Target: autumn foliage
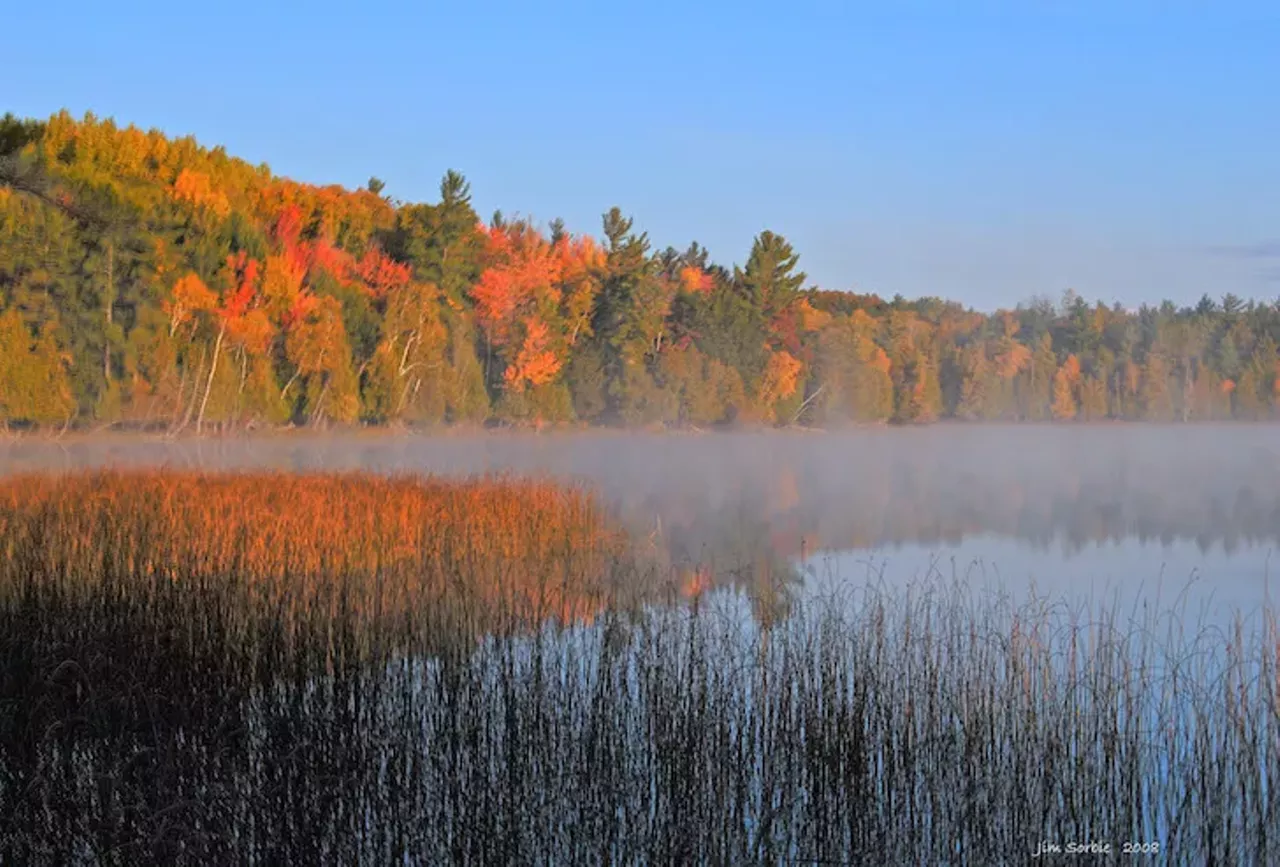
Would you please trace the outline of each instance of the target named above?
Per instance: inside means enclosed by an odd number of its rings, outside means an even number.
[[[293,425],[578,424],[652,426],[763,424],[925,423],[947,418],[977,421],[1267,419],[1280,412],[1280,307],[1236,298],[1131,310],[1088,303],[1073,293],[984,314],[935,297],[910,300],[812,287],[790,242],[768,230],[754,237],[743,267],[718,266],[702,246],[659,249],[616,207],[605,214],[596,237],[525,219],[481,221],[462,175],[446,173],[437,203],[401,203],[383,195],[380,180],[358,190],[296,182],[193,141],[63,112],[42,121],[0,120],[0,311],[8,368],[0,368],[0,427],[120,426],[182,432]]]
[[[479,324],[485,333],[487,345],[496,351],[499,361],[505,365],[502,380],[504,390],[517,393],[553,383],[566,365],[570,351],[588,326],[599,285],[598,271],[604,259],[592,239],[565,236],[551,242],[525,222],[483,228],[488,263],[470,292]]]
[[[1078,359],[1071,354],[1054,375],[1054,400],[1052,408],[1054,417],[1059,420],[1068,420],[1076,417],[1078,410],[1078,401],[1076,395],[1081,376],[1081,371]]]

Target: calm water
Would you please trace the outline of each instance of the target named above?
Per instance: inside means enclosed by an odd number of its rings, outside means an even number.
[[[806,596],[839,596],[851,586],[869,583],[900,591],[927,589],[959,582],[977,595],[1005,596],[1018,605],[1036,599],[1092,612],[1113,609],[1126,619],[1141,620],[1149,613],[1180,612],[1187,628],[1234,626],[1237,615],[1248,630],[1265,624],[1266,611],[1280,601],[1280,560],[1273,545],[1248,543],[1206,545],[1187,538],[1166,543],[1130,537],[1100,542],[1044,544],[995,534],[975,534],[950,543],[911,543],[883,546],[868,550],[823,552],[802,560]]]

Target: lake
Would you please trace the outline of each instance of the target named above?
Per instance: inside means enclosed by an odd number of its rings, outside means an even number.
[[[114,435],[0,443],[0,472],[136,466],[554,476],[593,489],[627,528],[636,552],[689,603],[599,610],[581,624],[490,634],[442,648],[431,630],[387,631],[394,653],[333,665],[333,629],[317,632],[312,668],[271,667],[236,698],[201,691],[184,666],[121,664],[92,681],[96,697],[119,675],[125,687],[100,718],[130,724],[97,740],[37,716],[51,706],[25,697],[50,688],[74,710],[83,693],[74,673],[105,658],[81,637],[102,627],[106,596],[76,621],[52,593],[40,619],[15,609],[8,628],[32,630],[27,647],[71,647],[80,659],[42,658],[15,709],[36,714],[21,730],[44,733],[28,764],[54,794],[18,800],[32,821],[75,830],[100,781],[118,777],[122,755],[154,804],[179,804],[182,821],[210,852],[252,850],[266,864],[302,850],[313,860],[435,863],[457,859],[461,840],[477,862],[566,861],[586,850],[612,861],[741,863],[866,857],[894,863],[1022,863],[1040,839],[1154,844],[1171,863],[1259,863],[1280,830],[1276,643],[1260,612],[1269,599],[1272,552],[1280,543],[1280,439],[1272,426],[883,428],[845,433],[460,435],[294,434],[198,441]],[[228,652],[183,584],[161,584],[172,628],[232,675],[279,639],[270,616],[243,655]],[[203,724],[155,729],[157,700],[176,721],[201,712]],[[111,801],[95,822],[128,816]],[[1234,638],[1236,612],[1251,635]]]
[[[49,439],[13,438],[0,443],[0,472],[114,466],[440,473],[450,475],[502,472],[553,476],[593,488],[620,515],[660,568],[674,575],[708,563],[716,585],[758,582],[761,565],[790,584],[814,582],[794,567],[801,562],[827,579],[865,579],[869,562],[889,585],[905,585],[931,571],[1015,594],[1032,589],[1072,601],[1171,602],[1190,580],[1184,602],[1198,607],[1211,601],[1218,618],[1233,604],[1247,613],[1265,600],[1269,552],[1280,543],[1280,429],[1271,425],[1189,425],[1007,426],[942,425],[926,428],[874,428],[843,433],[755,432],[710,435],[579,432],[549,434],[489,433],[431,435],[302,432],[202,440],[116,434]]]
[[[1203,627],[1231,628],[1238,614],[1247,629],[1264,625],[1264,612],[1275,604],[1280,586],[1276,546],[1264,543],[1206,544],[1188,539],[1176,539],[1168,543],[1131,537],[1099,542],[1046,544],[983,532],[942,544],[903,543],[866,550],[824,551],[801,561],[807,596],[838,596],[847,585],[869,582],[902,591],[959,582],[977,594],[1008,595],[1015,603],[1045,598],[1074,610],[1114,609],[1123,616],[1141,619],[1144,612],[1164,613],[1178,609],[1188,630]]]

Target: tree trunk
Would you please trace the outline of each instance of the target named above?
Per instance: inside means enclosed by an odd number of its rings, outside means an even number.
[[[327,377],[325,383],[313,409],[310,421],[311,426],[316,427],[324,419],[324,405],[331,382]]]
[[[176,426],[180,423],[182,416],[184,397],[186,389],[187,374],[185,366],[179,378],[178,389],[174,403],[169,425],[170,432],[176,432]]]
[[[103,364],[104,380],[109,388],[111,380],[110,360],[111,340],[109,335],[113,321],[114,293],[114,245],[108,241],[107,250],[105,304],[105,320],[107,327],[104,337],[104,345]]]
[[[1189,419],[1190,413],[1190,404],[1193,397],[1191,371],[1191,363],[1190,359],[1184,359],[1183,380],[1182,420],[1185,424]]]
[[[218,365],[220,350],[225,334],[226,326],[224,321],[220,328],[215,345],[209,374],[196,423],[196,431],[199,436],[202,431],[202,425],[214,378]]]
[[[196,375],[192,379],[191,397],[187,405],[186,411],[175,433],[184,430],[190,422],[192,414],[195,410],[196,398],[199,393],[199,379],[204,376],[203,368],[205,357],[205,349],[202,347]]]

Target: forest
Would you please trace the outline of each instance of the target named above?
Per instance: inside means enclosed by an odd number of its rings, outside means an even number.
[[[1280,304],[1206,296],[1194,307],[1093,305],[1074,292],[986,314],[940,298],[890,299],[810,286],[793,246],[778,233],[761,231],[740,267],[715,264],[700,244],[658,250],[617,206],[604,214],[599,235],[571,233],[560,219],[544,226],[496,213],[486,222],[474,211],[466,179],[447,171],[435,203],[397,202],[376,177],[358,190],[296,182],[194,141],[64,111],[44,120],[0,118],[0,424],[9,429],[115,427],[197,433],[283,426],[492,424],[707,428],[732,425],[798,425],[827,428],[850,424],[968,421],[1185,421],[1272,419],[1280,402]]]

